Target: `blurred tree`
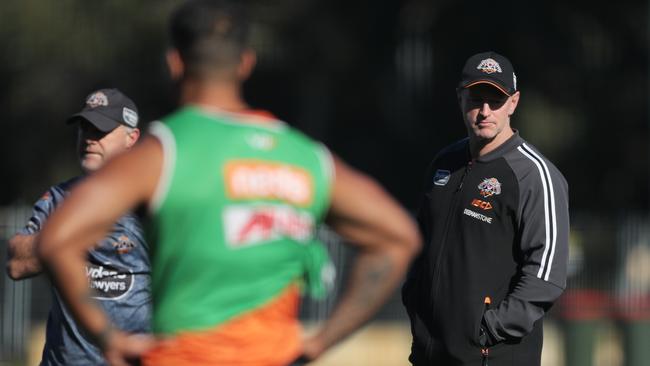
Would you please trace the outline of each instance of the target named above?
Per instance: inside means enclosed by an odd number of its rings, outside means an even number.
[[[415,211],[425,167],[439,148],[465,135],[455,98],[455,88],[463,62],[471,54],[491,48],[508,56],[515,65],[522,92],[522,102],[513,123],[530,142],[538,146],[561,169],[570,182],[571,208],[604,212],[648,207],[648,51],[647,2],[630,2],[618,7],[581,0],[526,3],[508,0],[489,10],[479,1],[388,0],[377,3],[369,1],[261,0],[249,1],[251,12],[257,20],[251,39],[259,51],[259,67],[247,86],[246,95],[254,106],[267,109],[326,144],[356,166],[376,177],[409,208]],[[30,202],[50,184],[78,172],[72,147],[73,131],[63,124],[64,119],[81,107],[85,95],[95,87],[114,86],[134,97],[146,122],[172,109],[174,97],[164,66],[167,13],[179,0],[133,2],[125,0],[87,2],[67,0],[0,1],[0,107],[3,111],[2,156],[3,187],[0,203]]]

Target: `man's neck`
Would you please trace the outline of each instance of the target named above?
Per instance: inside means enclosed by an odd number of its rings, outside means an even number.
[[[488,140],[484,139],[479,139],[475,137],[470,136],[470,145],[469,143],[471,158],[478,158],[487,154],[493,151],[500,146],[510,138],[514,135],[514,131],[510,128],[506,128],[500,133],[492,139]]]
[[[180,105],[196,105],[211,108],[217,108],[232,112],[244,111],[250,108],[243,99],[241,93],[241,86],[235,82],[202,82],[190,80],[186,80],[181,84]]]

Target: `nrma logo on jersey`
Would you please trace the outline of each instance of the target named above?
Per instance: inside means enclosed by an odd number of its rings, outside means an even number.
[[[93,298],[100,299],[108,299],[115,300],[125,295],[132,288],[134,280],[133,275],[128,269],[123,269],[111,264],[100,264],[88,263],[86,266],[86,274],[90,288],[93,292]]]
[[[275,199],[299,206],[307,206],[313,201],[314,187],[313,178],[308,171],[296,166],[274,162],[258,160],[234,160],[226,163],[225,167],[226,193],[229,198],[235,200],[270,199]]]
[[[312,239],[315,220],[311,214],[297,210],[289,206],[283,205],[232,205],[225,209],[223,215],[225,238],[227,244],[233,248],[238,248],[267,243],[274,240],[285,238],[305,243]]]

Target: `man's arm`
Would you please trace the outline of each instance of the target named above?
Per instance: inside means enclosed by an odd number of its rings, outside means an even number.
[[[335,178],[330,211],[326,222],[351,245],[355,247],[358,251],[345,292],[331,316],[314,336],[306,340],[304,347],[304,355],[309,359],[313,359],[363,325],[385,302],[402,279],[410,262],[420,249],[421,241],[415,224],[406,212],[373,180],[349,167],[339,160],[335,160]]]
[[[485,312],[482,326],[486,332],[484,341],[489,346],[500,342],[519,339],[532,331],[535,322],[541,318],[550,308],[563,291],[566,285],[569,231],[568,186],[565,180],[556,168],[546,162],[537,166],[534,170],[520,181],[520,222],[522,269],[512,292],[496,307]]]
[[[37,248],[37,252],[45,269],[50,275],[78,323],[85,328],[103,350],[111,365],[124,365],[124,359],[138,354],[148,347],[148,343],[128,339],[123,333],[112,329],[109,320],[100,307],[92,300],[84,270],[86,252],[98,241],[104,237],[113,224],[125,212],[141,203],[148,202],[153,195],[162,169],[162,147],[156,138],[148,137],[130,151],[112,159],[101,169],[87,178],[73,189],[70,194],[44,225]]]
[[[8,257],[6,269],[9,277],[14,280],[20,280],[35,276],[41,273],[42,267],[40,262],[36,254],[35,246],[38,234],[16,234],[8,241]]]
[[[63,185],[68,182],[52,187],[41,196],[34,205],[32,211],[32,215],[24,227],[20,230],[9,240],[7,248],[8,260],[7,259],[6,269],[8,276],[14,280],[19,280],[31,277],[42,273],[42,265],[37,255],[36,248],[36,244],[38,240],[38,236],[43,224],[48,218],[62,198],[64,193]]]

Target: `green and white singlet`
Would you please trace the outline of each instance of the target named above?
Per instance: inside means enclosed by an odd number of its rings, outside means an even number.
[[[163,172],[151,207],[151,218],[146,228],[151,250],[154,309],[154,333],[172,335],[182,331],[208,329],[260,307],[306,276],[318,277],[328,254],[313,235],[328,208],[333,175],[332,157],[325,147],[277,120],[249,114],[238,114],[189,106],[151,124],[150,133],[161,141],[164,154]]]

